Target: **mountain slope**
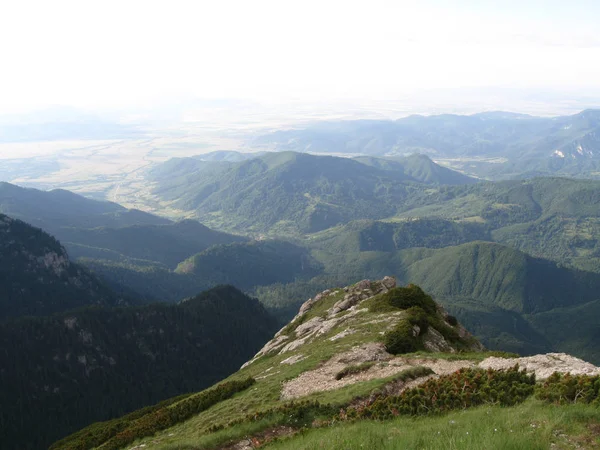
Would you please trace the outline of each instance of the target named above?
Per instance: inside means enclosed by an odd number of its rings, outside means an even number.
[[[499,179],[521,176],[531,177],[546,174],[558,174],[570,176],[596,176],[600,162],[600,110],[587,110],[571,116],[548,118],[506,113],[481,113],[468,116],[447,114],[434,116],[412,116],[393,121],[365,120],[317,123],[308,127],[277,131],[258,137],[253,144],[283,151],[308,151],[324,153],[346,153],[376,156],[390,156],[423,153],[438,159],[446,159],[452,166],[466,173]]]
[[[476,242],[437,250],[420,252],[419,259],[405,268],[406,277],[423,285],[431,292],[440,298],[474,298],[505,309],[522,313],[536,313],[564,306],[571,306],[599,298],[600,276],[592,273],[562,268],[549,261],[533,258],[511,248],[492,243]]]
[[[489,348],[496,350],[508,350],[526,354],[568,349],[574,355],[587,358],[594,362],[600,362],[595,351],[588,345],[600,331],[598,324],[588,323],[570,338],[555,330],[552,310],[558,314],[562,311],[574,320],[585,311],[594,312],[593,306],[600,297],[600,274],[568,268],[551,261],[535,258],[514,249],[492,242],[470,242],[442,248],[405,248],[397,251],[391,242],[386,251],[376,250],[358,251],[360,240],[343,237],[344,233],[351,235],[347,230],[340,232],[342,242],[317,241],[313,243],[318,250],[312,251],[315,258],[323,264],[323,273],[311,280],[260,288],[260,297],[268,306],[285,314],[291,307],[299,305],[307,295],[312,295],[329,282],[347,283],[360,277],[378,278],[388,273],[405,283],[416,283],[428,291],[453,314],[457,316]]]
[[[338,254],[367,251],[381,251],[385,252],[415,247],[438,248],[479,240],[490,240],[490,235],[486,226],[479,223],[459,222],[434,218],[416,218],[394,222],[372,221],[366,220],[349,222],[345,225],[336,227],[308,236],[307,243],[309,247]]]
[[[0,378],[0,420],[3,425],[0,429],[2,449],[29,449],[46,448],[50,442],[89,423],[114,417],[169,397],[204,388],[232,372],[258,349],[274,333],[274,321],[257,302],[232,287],[223,286],[210,290],[178,305],[154,304],[136,308],[90,308],[42,318],[25,318],[0,324],[1,367]],[[36,423],[35,434],[31,433],[31,423]]]
[[[176,223],[161,225],[135,225],[116,228],[101,227],[97,228],[62,228],[56,231],[56,235],[66,246],[70,254],[76,257],[96,257],[98,250],[105,250],[104,259],[124,260],[131,259],[141,259],[175,268],[181,261],[214,245],[226,244],[236,242],[245,242],[247,238],[219,232],[212,230],[196,221],[185,220]]]
[[[42,231],[19,220],[14,220],[0,213],[0,319],[26,315],[47,315],[78,307],[89,305],[112,305],[125,304],[129,301],[117,295],[84,268],[71,262],[65,250],[57,240]]]
[[[439,165],[432,161],[427,155],[421,154],[414,154],[406,157],[386,158],[379,158],[368,156],[363,156],[352,158],[366,165],[376,167],[380,169],[401,173],[415,181],[428,184],[455,185],[472,184],[477,183],[476,179]]]
[[[290,282],[297,278],[310,278],[320,272],[320,266],[305,249],[283,241],[255,241],[249,243],[215,246],[180,263],[175,272],[181,274],[193,274],[211,284],[230,283],[245,289],[258,285],[272,284],[278,282]]]
[[[403,416],[422,416],[443,414],[459,408],[461,422],[466,413],[464,409],[483,404],[488,410],[491,402],[508,408],[526,401],[531,406],[536,376],[546,380],[553,371],[594,376],[600,374],[600,368],[564,354],[537,355],[531,358],[518,358],[510,354],[491,355],[458,323],[417,286],[396,287],[393,279],[387,277],[380,281],[364,280],[352,286],[326,290],[304,303],[297,316],[234,375],[208,390],[122,418],[115,422],[93,425],[54,444],[52,450],[94,447],[106,449],[129,448],[134,440],[137,446],[151,446],[157,449],[187,448],[220,449],[247,449],[274,444],[278,448],[357,448],[338,434],[330,440],[309,440],[310,444],[302,445],[303,437],[350,428],[343,423],[354,424],[369,420],[384,427]],[[410,418],[411,428],[425,419]],[[532,375],[513,367],[518,362]],[[527,429],[536,428],[528,416]],[[586,414],[594,414],[592,405],[586,409]],[[557,376],[549,377],[549,383],[557,382]],[[390,441],[389,426],[384,441]],[[367,448],[380,448],[379,443]],[[458,348],[466,352],[456,354]]]
[[[172,201],[177,208],[194,212],[200,220],[217,228],[223,227],[258,232],[274,229],[308,231],[317,231],[355,218],[382,218],[393,214],[396,210],[396,204],[416,188],[403,184],[409,178],[401,174],[366,166],[352,159],[284,152],[272,153],[215,170],[207,171],[194,175],[190,178],[182,177],[175,186],[170,180],[166,185],[157,180],[158,184],[154,193],[164,199]]]
[[[170,221],[138,210],[129,210],[115,203],[92,200],[65,190],[41,191],[36,189],[24,188],[0,181],[0,212],[39,227],[53,234],[61,227],[75,227],[90,228],[102,226],[117,227],[140,224],[158,225],[171,223]]]

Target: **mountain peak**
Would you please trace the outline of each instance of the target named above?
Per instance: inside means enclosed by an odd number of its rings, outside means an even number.
[[[258,352],[254,358],[242,367],[247,367],[261,357],[269,355],[289,355],[288,361],[300,361],[304,356],[298,352],[319,341],[334,342],[351,335],[356,335],[357,343],[365,343],[364,337],[370,336],[376,328],[379,334],[383,335],[384,343],[375,344],[372,348],[379,360],[386,355],[422,350],[433,352],[444,352],[455,353],[461,350],[482,351],[484,347],[437,304],[417,286],[410,284],[404,287],[397,287],[395,279],[390,276],[378,281],[363,280],[353,285],[338,289],[327,289],[304,303],[295,318]],[[375,356],[366,354],[366,359]]]

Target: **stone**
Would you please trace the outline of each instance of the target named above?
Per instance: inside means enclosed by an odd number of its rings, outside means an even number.
[[[564,373],[569,373],[573,375],[588,375],[593,376],[600,375],[600,368],[580,359],[564,353],[550,353],[546,354],[541,354],[528,357],[514,358],[507,358],[491,357],[487,358],[478,365],[485,369],[490,368],[495,370],[502,369],[507,369],[517,364],[523,369],[536,374],[536,379],[543,380],[547,378],[555,372]]]
[[[305,337],[304,338],[295,340],[289,343],[281,349],[279,353],[280,355],[285,353],[288,352],[295,350],[306,343],[310,337],[310,335]]]
[[[324,319],[320,317],[315,317],[298,326],[295,331],[297,337],[302,337],[311,334],[317,330],[321,325]]]
[[[389,289],[388,290],[393,288],[396,287],[396,282],[395,278],[389,276],[385,276],[381,282],[385,288]]]
[[[300,354],[296,355],[294,355],[281,361],[280,364],[285,364],[292,365],[305,359],[306,358],[304,355]]]
[[[423,344],[426,350],[432,352],[444,352],[455,353],[456,351],[445,339],[442,334],[438,332],[435,328],[429,327],[427,331],[423,336]]]
[[[359,290],[368,289],[371,287],[371,283],[370,280],[366,279],[363,280],[359,282],[355,285],[355,289],[361,291]]]

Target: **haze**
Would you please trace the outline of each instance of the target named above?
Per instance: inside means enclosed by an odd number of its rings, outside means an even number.
[[[211,2],[98,1],[94,2],[61,1],[51,2],[35,1],[5,2],[0,11],[0,51],[3,69],[0,73],[1,112],[20,112],[56,104],[93,109],[140,108],[194,97],[251,99],[265,103],[312,102],[316,105],[338,101],[361,103],[379,101],[390,103],[424,90],[467,88],[531,89],[590,96],[599,94],[600,64],[600,5],[593,0],[557,1],[368,1],[295,1],[229,1]]]

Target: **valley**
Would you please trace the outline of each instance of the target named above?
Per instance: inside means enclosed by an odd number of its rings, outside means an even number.
[[[417,140],[450,127],[459,135],[436,141],[444,151],[413,153],[414,147],[386,151],[391,123],[363,121],[325,125],[319,130],[297,128],[292,139],[286,134],[272,134],[232,133],[231,149],[222,151],[222,143],[175,137],[102,141],[56,153],[54,146],[22,147],[32,171],[22,171],[15,159],[1,170],[26,175],[0,184],[0,334],[6,348],[1,382],[13,386],[0,403],[29,410],[16,415],[12,406],[0,407],[0,422],[8,425],[2,438],[17,448],[81,448],[127,448],[148,443],[147,429],[157,433],[154,448],[224,448],[245,435],[302,445],[298,425],[279,420],[288,400],[317,401],[298,411],[300,424],[333,420],[335,410],[352,408],[380,388],[390,399],[430,380],[453,376],[456,370],[487,370],[487,359],[501,357],[500,373],[530,355],[559,354],[546,362],[559,371],[564,358],[579,358],[564,365],[589,367],[580,374],[593,377],[600,360],[600,334],[596,318],[600,312],[600,183],[592,174],[595,152],[572,158],[574,171],[552,166],[535,173],[520,163],[518,141],[538,146],[522,137],[503,149],[519,127],[514,121],[530,122],[536,134],[557,132],[551,120],[491,113],[485,116],[437,116],[400,119]],[[555,121],[578,124],[581,135],[561,137],[564,151],[580,138],[593,143],[597,115],[587,112]],[[476,132],[500,136],[486,157],[466,145],[484,117],[485,128]],[[542,400],[529,395],[510,407],[545,415]],[[387,291],[404,292],[411,300],[399,308],[381,303]],[[45,421],[38,439],[30,440],[20,421]],[[33,406],[59,411],[66,419],[41,420]],[[316,151],[322,138],[338,156]],[[358,144],[338,143],[340,135],[356,137]],[[296,151],[308,135],[312,152]],[[279,327],[284,327],[262,351],[258,351]],[[318,428],[305,435],[308,442],[323,431]],[[499,172],[486,172],[485,164],[503,167]],[[261,418],[255,424],[245,416],[253,411]],[[428,299],[415,310],[412,297]],[[164,417],[165,423],[154,429],[156,417]],[[279,146],[281,135],[294,147]],[[543,148],[531,158],[546,158]],[[402,336],[389,334],[394,326]],[[573,429],[587,429],[585,421]],[[20,380],[19,371],[31,374]]]

